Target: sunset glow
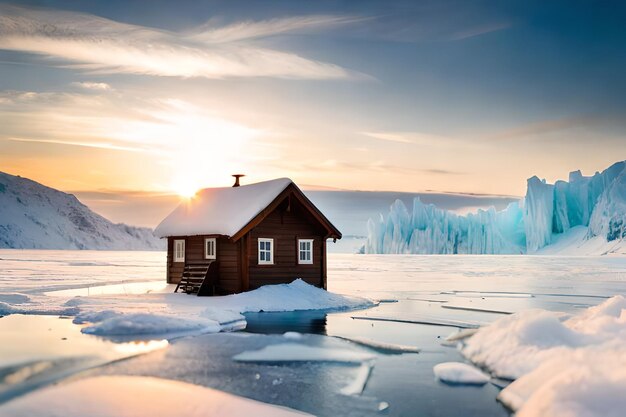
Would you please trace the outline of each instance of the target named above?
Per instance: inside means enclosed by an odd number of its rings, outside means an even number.
[[[121,4],[99,9],[82,2],[70,10],[50,4],[43,8],[0,4],[0,169],[69,192],[114,192],[119,196],[148,192],[189,197],[204,187],[229,186],[233,172],[246,173],[246,183],[284,176],[312,186],[362,190],[435,191],[522,196],[527,178],[538,173],[549,181],[566,178],[572,166],[589,175],[607,166],[626,151],[621,113],[623,99],[619,63],[609,54],[600,70],[591,61],[579,66],[579,54],[592,53],[594,40],[573,36],[564,47],[560,43],[573,29],[567,24],[546,23],[528,11],[466,3],[456,7],[437,2],[423,9],[418,3],[373,5],[295,6],[269,15],[258,7],[250,7],[242,16],[223,4],[186,3],[188,8],[159,3],[149,14],[125,9]],[[588,14],[574,8],[565,22],[584,20]],[[607,50],[619,50],[618,37],[601,39]],[[591,92],[613,85],[605,97]],[[517,47],[521,42],[534,52],[528,55]],[[570,69],[567,78],[558,70],[564,66]],[[578,91],[576,101],[567,92]]]

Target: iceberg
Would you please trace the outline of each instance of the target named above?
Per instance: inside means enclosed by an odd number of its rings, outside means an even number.
[[[583,238],[568,239],[569,246],[584,247],[588,241],[597,240],[608,243],[588,245],[590,253],[603,254],[618,250],[611,242],[621,242],[626,236],[626,160],[615,164],[602,172],[585,178],[579,170],[570,173],[568,182],[560,180],[550,184],[536,176],[527,179],[527,191],[525,197],[517,202],[510,203],[506,209],[497,212],[493,207],[463,216],[430,204],[426,205],[418,198],[414,199],[411,213],[402,201],[397,200],[391,205],[388,215],[368,220],[368,238],[363,250],[366,253],[410,254],[509,254],[538,253],[570,233]],[[580,227],[585,228],[585,233],[580,233]],[[560,249],[566,253],[569,248],[565,247]]]
[[[368,220],[368,238],[365,249],[365,253],[464,254],[522,253],[524,245],[523,233],[520,229],[522,213],[519,203],[511,203],[505,210],[498,212],[493,208],[462,216],[449,211],[440,209],[431,204],[425,205],[417,197],[413,204],[413,210],[411,214],[401,200],[394,201],[386,220],[381,214],[378,221]]]

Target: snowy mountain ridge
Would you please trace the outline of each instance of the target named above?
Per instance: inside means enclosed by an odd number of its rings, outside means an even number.
[[[106,250],[164,250],[164,244],[154,236],[151,229],[130,226],[123,224],[115,224],[95,213],[77,199],[74,195],[61,192],[28,179],[0,172],[0,248],[33,249],[83,249]]]
[[[615,253],[626,253],[626,161],[622,161],[593,176],[585,177],[578,171],[570,172],[569,181],[557,181],[551,185],[535,176],[528,179],[526,196],[518,202],[511,203],[505,210],[497,211],[492,208],[463,216],[422,203],[418,198],[414,200],[412,214],[400,200],[392,205],[386,218],[381,214],[377,220],[370,219],[368,223],[368,239],[363,251],[367,253],[467,254],[518,254],[522,253],[596,255]]]

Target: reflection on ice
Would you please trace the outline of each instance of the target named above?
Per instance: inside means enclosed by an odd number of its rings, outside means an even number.
[[[152,340],[140,342],[131,342],[116,344],[106,340],[82,334],[79,327],[69,320],[52,316],[22,315],[11,315],[0,319],[0,332],[2,339],[0,346],[0,403],[23,393],[72,374],[76,372],[113,361],[165,348],[169,345],[167,340]]]
[[[311,416],[309,414],[252,400],[212,389],[178,381],[150,377],[128,376],[100,376],[66,383],[43,389],[12,401],[0,407],[0,414],[15,417],[51,417],[55,416],[80,417],[95,415],[102,417],[161,417],[180,416],[191,417],[224,416],[243,417],[247,416],[264,417],[282,417]]]

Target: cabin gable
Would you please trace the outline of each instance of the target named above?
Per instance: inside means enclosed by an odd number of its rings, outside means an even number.
[[[290,282],[299,277],[309,284],[321,287],[325,287],[322,264],[326,262],[323,252],[327,231],[322,225],[311,220],[310,212],[297,200],[286,198],[259,223],[247,233],[248,254],[247,258],[248,280],[248,289],[254,289],[264,285]],[[264,264],[259,261],[259,239],[273,239],[273,264]],[[299,263],[299,239],[312,240],[312,259],[310,263]]]

